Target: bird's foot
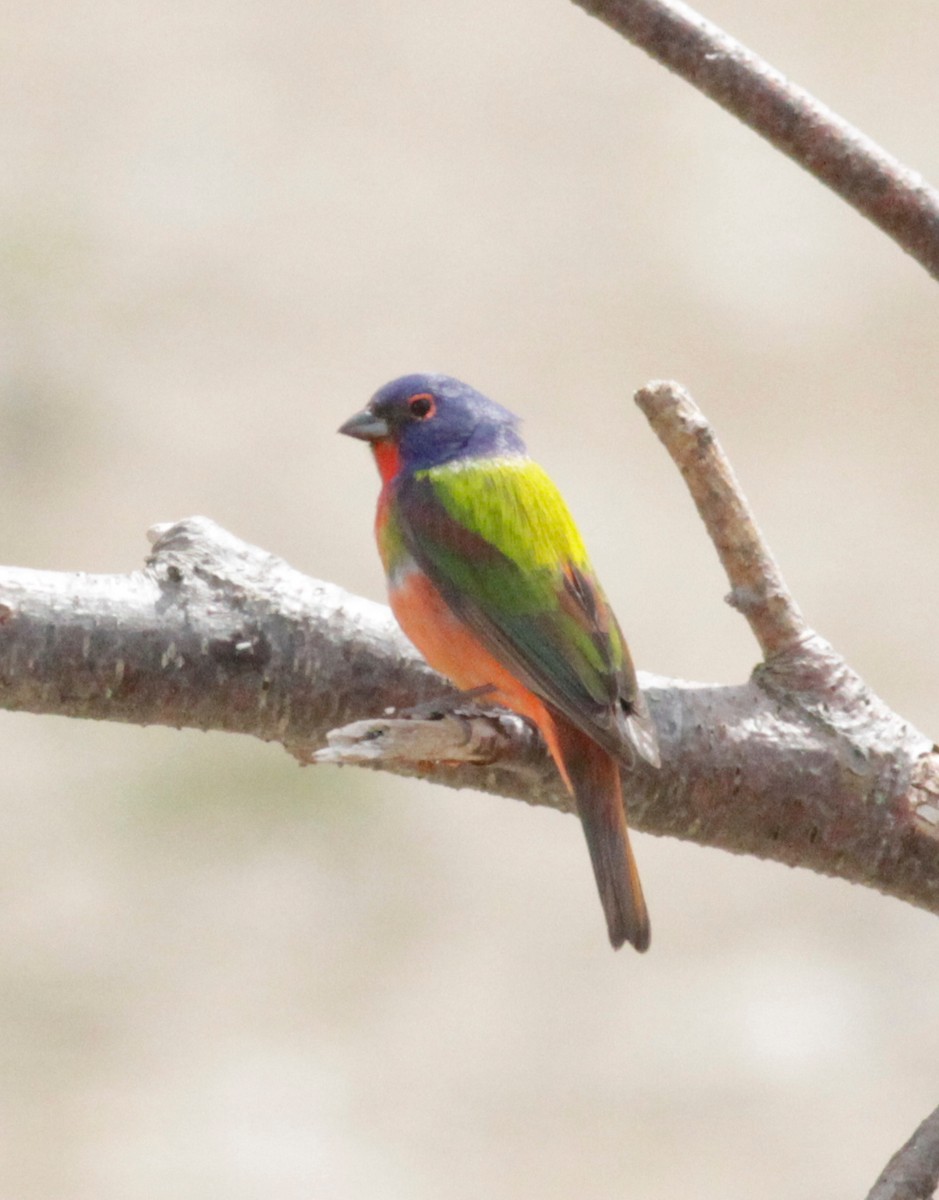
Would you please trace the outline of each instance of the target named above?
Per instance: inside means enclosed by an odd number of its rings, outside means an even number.
[[[495,691],[495,684],[486,684],[472,688],[446,694],[405,709],[387,708],[385,716],[393,716],[397,719],[426,720],[439,720],[448,715],[456,713],[462,708]]]

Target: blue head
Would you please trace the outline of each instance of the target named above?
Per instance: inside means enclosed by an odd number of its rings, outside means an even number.
[[[382,473],[386,478],[397,473],[398,469],[416,470],[466,458],[515,456],[525,454],[525,446],[517,430],[518,418],[468,385],[448,376],[436,374],[411,374],[388,383],[373,396],[367,407],[344,424],[339,432],[373,443]]]

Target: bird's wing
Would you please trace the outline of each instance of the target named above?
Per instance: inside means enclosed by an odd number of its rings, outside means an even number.
[[[543,470],[528,459],[470,460],[418,472],[400,482],[395,497],[396,516],[409,551],[454,612],[523,683],[617,757],[631,759],[634,752],[658,766],[656,732],[639,689],[627,646],[604,594],[594,576],[581,538],[560,493]]]

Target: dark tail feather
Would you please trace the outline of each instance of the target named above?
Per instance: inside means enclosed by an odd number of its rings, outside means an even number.
[[[558,742],[585,833],[598,889],[605,914],[611,943],[616,950],[627,940],[639,951],[646,951],[650,942],[650,924],[636,865],[630,847],[618,764],[601,746],[565,721],[557,720]]]

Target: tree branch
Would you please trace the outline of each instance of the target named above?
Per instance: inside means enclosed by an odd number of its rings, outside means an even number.
[[[939,279],[939,192],[870,139],[727,34],[677,0],[573,0],[579,6],[594,15],[744,122],[876,224],[931,273]]]
[[[730,465],[714,435],[713,430],[691,397],[676,383],[656,381],[637,392],[636,401],[678,467],[715,546],[732,588],[728,602],[746,616],[766,660],[794,648],[810,631],[785,584],[780,571],[755,522]]]
[[[911,1137],[891,1159],[868,1195],[867,1200],[932,1200],[939,1185],[939,1107],[920,1124]]]
[[[201,517],[154,530],[153,552],[144,571],[121,577],[0,569],[0,705],[10,709],[245,733],[280,742],[301,761],[359,762],[456,786],[475,788],[569,811],[571,801],[533,728],[509,713],[465,707],[441,720],[393,720],[388,711],[453,695],[405,642],[387,609],[300,574],[275,557],[240,541]],[[801,866],[869,885],[939,914],[939,760],[930,741],[887,707],[825,642],[801,622],[711,430],[683,391],[658,383],[640,392],[640,400],[686,475],[731,578],[736,603],[744,608],[768,658],[743,686],[721,687],[641,676],[661,736],[663,768],[633,771],[625,780],[632,822],[637,828]]]

